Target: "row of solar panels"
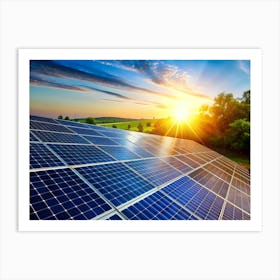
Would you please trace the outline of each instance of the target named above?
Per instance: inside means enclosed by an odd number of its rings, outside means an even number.
[[[222,156],[192,141],[151,135],[59,120],[55,120],[32,116],[30,124],[31,131],[30,136],[30,200],[31,206],[30,219],[39,219],[168,219],[250,219],[250,177],[248,172]]]

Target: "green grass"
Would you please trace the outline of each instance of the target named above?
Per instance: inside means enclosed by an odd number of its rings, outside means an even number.
[[[119,123],[114,124],[118,130],[119,129],[134,131],[138,131],[140,130],[136,127],[139,125],[140,122],[142,124],[144,133],[151,133],[154,127],[154,123],[157,121],[153,119],[147,119],[143,120],[131,121]],[[113,124],[99,124],[105,127],[113,127]],[[147,123],[149,123],[152,125],[148,126],[147,127]],[[128,128],[129,124],[131,126],[129,130]]]

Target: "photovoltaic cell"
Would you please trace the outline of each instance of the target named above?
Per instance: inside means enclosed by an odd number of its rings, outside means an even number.
[[[207,171],[203,168],[201,168],[189,174],[189,176],[204,186],[223,197],[224,198],[225,198],[229,187],[229,184],[219,178]]]
[[[87,128],[86,129],[78,127],[71,127],[71,131],[72,130],[78,134],[85,135],[100,136],[104,136],[95,130]]]
[[[250,197],[247,195],[233,188],[230,188],[229,193],[227,199],[234,204],[244,210],[250,213]]]
[[[139,158],[139,156],[129,150],[124,147],[118,146],[100,146],[100,148],[108,153],[118,160],[122,160],[137,159]]]
[[[70,219],[75,220],[83,220],[92,219],[101,214],[111,209],[111,207],[100,197],[70,169],[56,169],[58,170],[53,170],[34,172],[30,173],[30,219],[35,220],[39,219],[46,220],[52,220],[56,219],[61,220],[66,220]]]
[[[73,145],[69,144],[65,145],[57,144],[48,144],[49,147],[56,153],[69,165],[75,165],[80,164],[93,163],[106,162],[115,161],[113,158],[108,155],[97,148],[91,145]]]
[[[35,131],[34,129],[33,133],[42,141],[45,142],[64,143],[72,143],[85,144],[89,144],[89,142],[78,135],[74,134],[69,134],[53,132],[39,131]]]
[[[116,206],[118,206],[129,201],[134,198],[137,197],[153,188],[153,186],[133,172],[122,163],[113,163],[115,164],[98,165],[94,166],[82,167],[76,169],[79,173],[99,191],[111,202]]]
[[[57,124],[58,124],[56,120],[49,118],[42,117],[38,116],[32,116],[31,114],[30,119],[31,120],[50,123]]]
[[[71,133],[73,132],[64,126],[58,124],[54,124],[46,123],[42,122],[30,121],[30,129],[37,130],[51,131],[62,132]]]
[[[193,213],[194,213],[202,219],[214,219],[214,220],[218,219],[223,205],[223,199],[222,199],[210,192],[206,189],[199,185],[194,181],[187,177],[184,177],[180,179],[163,188],[162,191],[167,194],[180,203],[188,209]]]
[[[92,143],[96,145],[117,145],[119,144],[115,142],[109,138],[105,137],[89,136],[85,135],[87,136],[83,136]]]
[[[192,220],[197,219],[182,207],[175,203],[161,192],[157,192],[139,201],[127,208],[122,211],[123,215],[124,213],[128,219],[133,220]]]
[[[249,220],[250,218],[250,216],[242,211],[236,207],[232,205],[229,203],[227,203],[225,207],[222,219],[225,220]]]
[[[163,158],[164,161],[168,163],[172,166],[175,167],[175,168],[183,173],[187,173],[192,170],[192,168],[175,157],[167,157]]]
[[[87,128],[87,125],[85,124],[73,121],[69,121],[58,119],[56,121],[63,125],[67,126],[71,126],[83,128]]]
[[[59,159],[50,151],[43,145],[45,144],[35,143],[30,143],[30,169],[34,169],[46,167],[51,167],[64,166],[64,163]]]
[[[187,164],[194,169],[195,168],[199,167],[200,165],[200,164],[190,158],[189,155],[178,155],[177,158],[183,162]]]
[[[115,214],[116,215],[111,216],[105,220],[123,220],[119,215]]]
[[[166,163],[159,159],[146,159],[148,160],[143,160],[127,162],[126,164],[128,165],[151,182],[152,183],[157,186],[158,186],[171,180],[181,175],[181,173],[177,170]]]
[[[34,135],[30,132],[30,141],[39,141]]]

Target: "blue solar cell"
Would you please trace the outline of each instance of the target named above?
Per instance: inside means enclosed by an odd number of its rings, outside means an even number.
[[[140,174],[146,178],[155,185],[158,186],[171,180],[181,175],[181,173],[166,163],[159,159],[149,159],[145,160],[142,160],[129,162],[125,163],[128,165]]]
[[[222,219],[225,220],[250,220],[250,216],[242,211],[236,207],[230,204],[231,203],[226,203],[226,204],[223,215]]]
[[[200,168],[189,174],[189,176],[204,186],[223,197],[224,198],[226,197],[229,186],[228,183],[227,183],[204,169],[205,168]]]
[[[100,136],[104,136],[95,130],[90,129],[86,128],[75,127],[71,127],[71,131],[72,130],[77,133],[83,135],[87,135]]]
[[[221,209],[223,204],[223,199],[222,199],[206,189],[199,185],[191,179],[187,177],[184,177],[180,179],[163,188],[162,191],[183,205],[198,216],[203,219],[218,219],[220,214]]]
[[[33,131],[33,132],[41,141],[45,142],[64,143],[74,143],[85,144],[89,144],[89,142],[83,138],[78,135],[74,134],[69,134],[53,132],[39,131]]]
[[[34,172],[30,173],[30,205],[31,203],[30,219],[49,219],[66,220],[64,219],[84,220],[91,219],[111,209],[111,207],[100,197],[70,169],[56,169],[58,170],[53,170]]]
[[[163,159],[163,160],[171,165],[180,171],[185,174],[186,173],[190,172],[193,168],[188,165],[185,163],[184,163],[175,157],[166,157],[164,158]]]
[[[92,143],[98,145],[117,145],[119,144],[115,142],[109,138],[105,137],[85,136],[83,136],[87,139]]]
[[[85,178],[97,189],[110,201],[116,206],[118,206],[152,189],[154,187],[151,185],[132,171],[123,164],[121,163],[116,163],[110,164],[91,166],[78,168],[76,170]]]
[[[67,128],[63,126],[58,124],[54,124],[46,123],[42,122],[30,121],[30,129],[39,130],[49,131],[64,132],[72,133],[72,131]]]
[[[110,139],[119,145],[126,146],[126,147],[133,144],[131,143],[133,142],[128,141],[130,140],[124,137],[121,138],[110,138]]]
[[[53,150],[69,165],[84,164],[89,163],[108,162],[115,161],[115,159],[114,159],[102,151],[95,147],[91,145],[86,145],[56,144],[48,144],[49,147]]]
[[[116,138],[121,137],[124,135],[117,132],[114,132],[103,130],[102,133],[103,134],[107,137]]]
[[[106,219],[107,220],[122,220],[122,218],[118,215],[116,214]]]
[[[108,153],[118,160],[122,160],[137,159],[139,158],[139,156],[125,148],[126,147],[114,146],[100,146],[100,148]]]
[[[38,143],[30,143],[30,169],[49,167],[64,166],[64,163],[59,159],[50,151],[42,144]]]
[[[121,212],[129,219],[132,220],[186,220],[197,219],[185,209],[177,204],[163,194],[163,193],[157,192],[139,201],[125,209]]]
[[[32,116],[31,114],[30,119],[31,120],[37,121],[50,123],[57,124],[58,124],[56,121],[56,120],[49,118],[42,117],[38,116]]]
[[[88,128],[88,124],[81,123],[74,121],[69,121],[58,119],[56,121],[63,125],[70,126],[78,127],[83,128]]]
[[[31,132],[30,130],[30,141],[39,141]]]

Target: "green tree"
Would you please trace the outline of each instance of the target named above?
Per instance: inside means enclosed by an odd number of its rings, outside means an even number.
[[[248,120],[244,119],[239,119],[237,120],[236,120],[230,124],[226,134],[226,141],[230,148],[236,151],[250,153],[250,123]]]
[[[60,115],[59,114],[58,119],[63,119],[63,117],[64,116]]]
[[[143,132],[143,127],[142,123],[139,123],[137,127],[139,132]]]
[[[127,129],[130,130],[131,129],[131,125],[129,123]]]
[[[151,122],[147,122],[146,125],[147,127],[151,127]]]
[[[112,125],[112,128],[117,128],[117,126],[116,125]]]
[[[96,123],[94,119],[95,118],[89,117],[87,117],[85,121],[86,123],[95,125]]]
[[[67,116],[63,119],[66,120],[70,120],[69,116]]]

